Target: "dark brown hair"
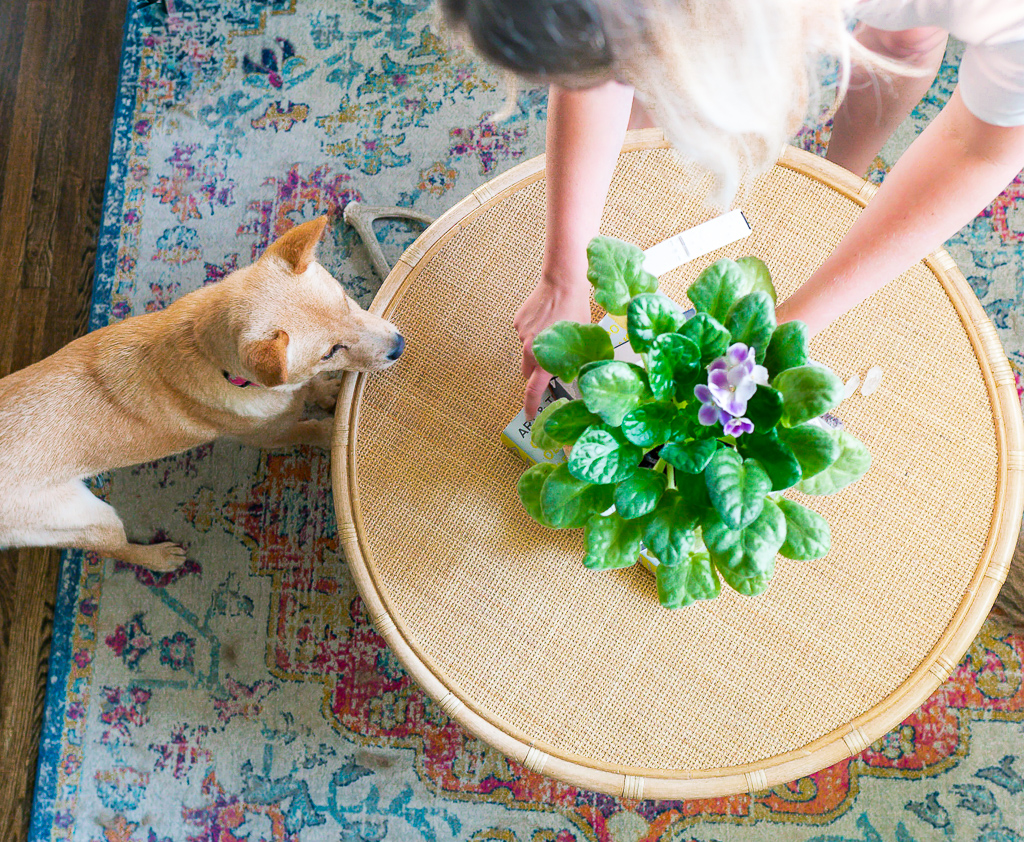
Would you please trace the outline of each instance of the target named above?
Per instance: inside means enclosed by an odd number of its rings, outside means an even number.
[[[610,68],[613,58],[601,16],[593,0],[440,0],[441,11],[452,29],[465,35],[481,55],[495,64],[521,76],[538,80],[546,80],[583,75],[599,75]]]

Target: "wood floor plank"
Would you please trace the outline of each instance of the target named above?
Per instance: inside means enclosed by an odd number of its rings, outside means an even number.
[[[9,115],[13,113],[13,104],[16,96],[18,73],[20,63],[27,6],[22,2],[5,2],[0,4],[0,115]],[[0,120],[0,175],[5,172],[12,125],[10,120]],[[0,206],[3,200],[3,180],[0,176]]]
[[[43,355],[51,354],[68,341],[66,337],[80,336],[87,328],[103,193],[108,162],[113,100],[120,61],[120,47],[128,0],[78,0],[84,3],[81,30],[70,65],[76,69],[71,81],[72,103],[107,101],[108,108],[95,108],[69,116],[86,136],[97,140],[87,144],[69,143],[64,151],[62,177],[57,186],[58,194],[69,199],[58,203],[51,246],[53,255],[50,279],[51,305],[48,309],[43,347]],[[80,233],[74,242],[60,234],[69,229]]]
[[[0,839],[21,841],[26,838],[33,794],[36,759],[41,731],[47,665],[53,624],[54,596],[57,582],[59,554],[52,550],[30,549],[15,552],[17,570],[13,588],[18,597],[11,604],[11,615],[3,618],[3,625],[10,629],[8,651],[0,653],[4,668],[0,681],[0,721],[3,727],[0,742]]]
[[[77,123],[77,114],[72,111],[73,85],[76,74],[75,60],[82,34],[80,26],[55,28],[47,39],[42,84],[45,91],[47,107],[41,117],[37,141],[36,160],[26,231],[21,286],[47,288],[50,281],[56,238],[66,239],[70,228],[58,230],[57,220],[65,203],[60,200],[63,193],[69,132],[68,127]],[[82,20],[82,0],[59,0],[64,20]],[[77,204],[73,196],[69,204]]]
[[[128,0],[0,0],[0,265],[10,269],[0,273],[0,377],[53,352],[86,330],[120,56],[121,33]],[[52,549],[0,551],[0,842],[23,842],[28,836],[60,554]]]
[[[49,300],[49,292],[45,289],[25,288],[18,290],[15,299],[15,310],[19,315],[18,341],[13,345],[11,361],[12,370],[21,369],[42,358],[42,351]]]
[[[46,99],[45,83],[46,75],[45,59],[49,30],[57,18],[53,13],[62,0],[50,4],[44,0],[32,0],[27,4],[21,55],[17,68],[17,79],[11,113],[1,116],[10,122],[11,133],[3,179],[4,183],[2,203],[0,207],[0,266],[8,267],[3,274],[20,279],[20,273],[12,268],[23,266],[27,229],[32,203],[32,187],[36,170],[36,154]],[[0,374],[11,371],[13,349],[17,341],[18,319],[9,317],[0,321]],[[17,286],[6,279],[0,287],[0,313],[13,314]],[[61,21],[62,28],[70,22]]]

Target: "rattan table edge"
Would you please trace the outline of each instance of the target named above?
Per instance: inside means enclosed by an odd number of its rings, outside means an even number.
[[[1024,508],[1024,427],[1010,369],[994,328],[949,255],[940,249],[925,259],[953,303],[973,347],[993,405],[999,467],[993,523],[983,555],[953,618],[921,664],[899,687],[860,716],[805,745],[785,753],[738,766],[698,770],[648,769],[609,764],[564,752],[534,740],[489,711],[480,708],[417,647],[414,636],[391,607],[360,537],[363,533],[358,500],[356,441],[361,394],[366,375],[346,373],[337,404],[331,473],[339,532],[357,588],[377,629],[416,682],[467,730],[528,768],[575,785],[621,797],[666,799],[718,797],[743,792],[755,792],[802,777],[859,753],[918,708],[950,674],[978,632],[1007,573]],[[398,301],[424,261],[441,248],[460,227],[510,193],[543,176],[543,156],[524,162],[456,204],[415,241],[383,284],[370,310],[384,317]],[[804,151],[789,147],[778,164],[805,173],[864,207],[874,192],[874,185]],[[624,152],[668,146],[658,130],[629,134]]]

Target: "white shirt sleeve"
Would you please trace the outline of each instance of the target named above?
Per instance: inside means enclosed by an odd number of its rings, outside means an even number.
[[[970,112],[984,122],[1000,126],[1013,126],[1024,125],[1024,41],[995,45],[967,45],[959,69],[959,85],[964,104]]]
[[[960,91],[967,109],[984,122],[1001,126],[1024,125],[1024,0],[864,0],[853,7],[853,14],[865,23],[879,29],[893,31],[923,26],[936,26],[946,30],[966,45],[959,70]]]

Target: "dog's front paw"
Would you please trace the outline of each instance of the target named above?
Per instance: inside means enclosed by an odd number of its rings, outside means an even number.
[[[180,545],[170,542],[148,545],[132,545],[131,562],[156,572],[170,572],[179,568],[186,560],[186,552]]]
[[[319,378],[311,382],[311,397],[312,401],[322,408],[328,411],[333,411],[336,405],[337,397],[341,387],[341,380],[337,378]]]

